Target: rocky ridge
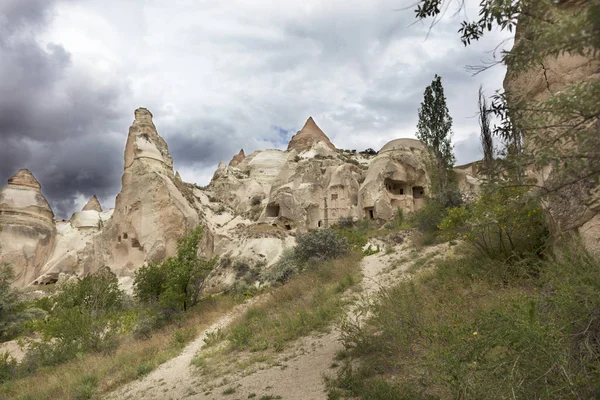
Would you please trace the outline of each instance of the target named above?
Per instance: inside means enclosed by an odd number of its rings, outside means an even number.
[[[147,108],[136,109],[125,147],[122,186],[113,210],[104,211],[95,195],[68,221],[54,221],[52,211],[41,192],[41,186],[28,170],[19,171],[0,194],[0,220],[3,226],[1,259],[10,262],[18,272],[17,286],[54,283],[62,275],[85,275],[107,265],[118,276],[123,287],[131,287],[134,271],[145,263],[160,260],[175,253],[178,239],[189,229],[201,223],[205,233],[201,250],[208,257],[218,257],[221,261],[211,276],[207,291],[218,291],[234,284],[239,277],[231,260],[259,268],[269,268],[287,247],[294,246],[296,233],[330,226],[345,218],[355,220],[367,218],[382,221],[394,218],[397,207],[411,212],[421,207],[427,195],[429,180],[425,167],[426,150],[422,143],[413,139],[399,139],[386,144],[377,155],[338,150],[311,117],[292,139],[286,150],[267,149],[246,156],[242,149],[228,164],[220,163],[209,185],[205,188],[183,182],[174,169],[166,141],[159,135]]]

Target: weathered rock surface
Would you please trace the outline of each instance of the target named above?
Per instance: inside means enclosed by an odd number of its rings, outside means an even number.
[[[567,52],[555,57],[548,57],[534,67],[524,71],[515,69],[509,64],[504,84],[505,90],[511,103],[545,101],[571,84],[600,81],[600,61],[598,57],[573,54]],[[588,250],[600,258],[600,189],[590,178],[558,190],[547,197],[546,207],[553,230],[558,234],[573,233],[578,235]],[[540,40],[539,38],[528,34],[530,22],[524,17],[518,24],[515,38],[516,44],[521,40]],[[551,168],[533,171],[539,185],[552,185],[553,175]],[[543,135],[555,135],[560,132],[560,128],[550,128],[543,131],[532,132],[524,131],[526,146],[533,146],[532,136],[537,133]],[[579,13],[588,3],[575,0],[562,1],[560,7]]]
[[[229,166],[234,167],[241,163],[245,158],[246,157],[243,149],[241,149],[239,153],[235,155],[229,163]]]
[[[152,120],[152,115],[147,109],[142,108],[135,110],[135,120],[130,128],[125,150],[124,173],[122,179],[122,188],[116,199],[114,211],[111,218],[106,223],[100,235],[94,238],[93,243],[85,249],[88,255],[83,262],[83,274],[107,265],[119,276],[131,277],[134,271],[145,262],[160,260],[175,253],[178,239],[189,229],[197,225],[200,221],[196,210],[188,199],[191,195],[185,185],[178,184],[173,171],[173,162],[166,143],[158,134]]]
[[[84,207],[83,207],[82,211],[88,211],[92,210],[93,211],[101,212],[103,211],[101,205],[99,201],[95,195],[93,195],[88,201]]]
[[[316,144],[320,142],[332,150],[335,150],[335,146],[331,142],[322,130],[317,126],[312,117],[309,117],[303,128],[294,135],[289,142],[287,150],[294,150],[301,151],[308,150]]]
[[[398,208],[408,211],[415,211],[423,205],[426,198],[430,181],[426,171],[427,150],[423,143],[415,139],[396,139],[383,146],[369,167],[366,177],[359,190],[358,198],[362,218],[389,220],[395,216]]]
[[[48,260],[53,249],[56,236],[56,228],[53,211],[42,193],[40,184],[29,170],[21,169],[8,180],[8,184],[0,193],[0,225],[2,229],[0,233],[0,262],[12,265],[15,275],[15,285],[22,286],[30,283],[39,275],[41,270]]]
[[[220,163],[208,187],[203,188],[185,183],[173,170],[173,163],[166,142],[159,136],[148,109],[137,109],[125,146],[122,185],[113,210],[103,211],[95,196],[68,221],[54,221],[50,207],[41,194],[39,184],[28,171],[18,171],[0,195],[0,218],[4,227],[2,256],[19,266],[19,285],[55,283],[60,277],[87,274],[107,265],[118,276],[124,288],[130,287],[134,272],[145,263],[160,260],[175,254],[178,239],[190,229],[202,223],[205,233],[200,251],[207,257],[219,257],[221,261],[208,280],[207,291],[217,292],[231,286],[249,269],[270,267],[287,247],[294,246],[294,233],[331,226],[343,218],[376,218],[382,220],[393,218],[398,207],[408,211],[417,209],[423,200],[429,182],[424,165],[425,148],[418,140],[404,139],[389,142],[377,156],[337,150],[311,118],[291,140],[287,150],[262,150],[246,156],[242,149],[228,164]]]

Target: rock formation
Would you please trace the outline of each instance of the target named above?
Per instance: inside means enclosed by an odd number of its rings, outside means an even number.
[[[97,198],[93,196],[81,211],[75,212],[69,221],[54,221],[52,211],[40,191],[40,185],[27,170],[18,171],[0,195],[0,220],[4,229],[2,233],[2,258],[18,268],[18,285],[55,283],[61,275],[84,275],[107,265],[118,276],[124,288],[130,287],[135,270],[145,263],[161,260],[175,253],[178,239],[188,230],[200,224],[205,228],[201,251],[208,257],[216,256],[224,260],[210,278],[209,291],[219,291],[233,284],[237,273],[227,259],[241,260],[249,265],[269,266],[295,241],[294,233],[331,226],[344,218],[354,219],[371,218],[383,221],[393,218],[399,206],[408,212],[419,208],[423,201],[429,181],[424,168],[425,147],[418,141],[411,139],[396,140],[385,145],[377,156],[338,150],[310,117],[305,125],[291,140],[286,151],[272,150],[257,151],[247,156],[242,150],[228,164],[220,163],[208,187],[203,188],[185,183],[173,170],[173,163],[166,142],[159,136],[148,109],[137,109],[125,146],[122,185],[113,210],[103,211]]]
[[[246,157],[243,149],[241,149],[239,153],[233,157],[229,163],[230,168],[231,167],[235,167],[241,163],[245,158]]]
[[[29,170],[23,169],[17,172],[8,180],[8,184],[0,193],[0,226],[2,230],[0,234],[0,263],[7,263],[12,265],[15,275],[15,285],[22,286],[31,282],[39,275],[41,270],[48,260],[53,249],[56,236],[56,228],[53,211],[42,193],[40,184]]]
[[[517,70],[509,63],[504,85],[510,103],[514,105],[523,102],[538,102],[546,100],[572,84],[596,82],[600,81],[600,59],[592,53],[586,56],[566,52],[556,57],[548,57],[527,70]],[[549,214],[551,226],[556,232],[577,234],[587,248],[600,258],[600,188],[590,179],[584,179],[573,185],[569,185],[547,196],[546,209]],[[520,40],[536,41],[541,39],[527,33],[530,29],[530,21],[526,18],[521,18],[518,24],[515,39],[515,46]],[[554,174],[550,167],[533,171],[539,185],[552,184]],[[550,137],[561,131],[549,128],[542,131],[524,131],[525,145],[531,148],[535,143],[532,139],[533,135],[538,134]],[[587,7],[586,3],[574,0],[566,0],[558,7],[575,12],[581,12],[583,7]],[[592,148],[600,147],[600,142],[587,144]],[[596,139],[600,138],[600,126],[599,125]],[[524,114],[523,119],[531,118],[531,115]]]
[[[398,207],[407,212],[414,211],[420,208],[424,203],[429,185],[429,178],[426,171],[427,150],[423,143],[415,139],[396,139],[383,146],[370,165],[365,180],[361,185],[358,193],[359,205],[363,218],[389,220],[395,217]]]
[[[294,150],[301,151],[308,150],[316,144],[320,142],[332,150],[335,150],[335,146],[330,141],[323,131],[317,126],[312,117],[309,117],[303,128],[294,135],[289,142],[287,150]]]
[[[94,211],[101,212],[103,211],[101,205],[99,201],[95,195],[93,195],[88,201],[84,207],[83,207],[82,211]]]
[[[135,110],[135,120],[130,128],[125,149],[124,173],[122,179],[122,188],[116,199],[114,211],[111,218],[105,225],[101,235],[95,237],[92,245],[86,251],[90,254],[83,262],[84,274],[106,265],[119,275],[131,276],[134,270],[145,262],[160,260],[175,253],[178,239],[188,230],[199,223],[198,213],[188,199],[191,195],[185,186],[177,184],[173,168],[173,162],[166,143],[158,134],[152,120],[152,115],[147,109],[142,108]]]

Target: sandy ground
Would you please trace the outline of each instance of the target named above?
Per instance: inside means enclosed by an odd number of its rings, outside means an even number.
[[[241,399],[254,398],[258,400],[265,396],[272,398],[307,400],[326,400],[324,376],[334,376],[337,369],[335,354],[342,349],[339,332],[335,328],[329,333],[300,339],[278,356],[276,361],[264,368],[249,372],[241,371],[218,378],[219,383],[215,385],[208,385],[199,374],[195,374],[189,362],[201,349],[208,332],[227,326],[232,320],[250,305],[244,304],[222,318],[206,330],[177,357],[162,365],[143,379],[129,384],[104,398],[115,400],[136,399],[196,399],[200,400],[225,399]],[[406,244],[395,248],[395,252],[391,254],[378,253],[364,258],[361,263],[363,278],[360,289],[355,293],[357,300],[347,311],[347,318],[362,320],[365,316],[360,305],[369,302],[378,291],[409,277],[405,272],[411,261],[399,262],[397,260],[410,260],[410,249]],[[419,256],[436,250],[435,248],[428,248]]]

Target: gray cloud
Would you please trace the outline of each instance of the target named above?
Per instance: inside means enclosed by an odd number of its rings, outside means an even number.
[[[63,46],[53,43],[41,44],[38,37],[50,22],[53,8],[57,2],[11,0],[0,5],[0,74],[3,78],[0,82],[0,179],[4,181],[18,169],[29,168],[42,184],[43,190],[51,203],[57,216],[66,218],[73,210],[74,200],[78,194],[102,196],[116,192],[122,163],[122,137],[108,134],[124,116],[119,99],[127,89],[121,82],[107,83],[95,81],[93,76],[75,67],[71,55]]]
[[[478,155],[476,99],[478,85],[483,81],[489,90],[501,86],[502,67],[473,78],[463,67],[469,64],[478,64],[504,35],[493,35],[486,41],[464,49],[456,33],[458,20],[441,20],[426,40],[427,24],[413,24],[412,10],[393,11],[401,6],[397,0],[374,0],[288,1],[284,7],[275,0],[231,6],[222,2],[199,4],[185,0],[153,2],[110,0],[89,0],[83,3],[66,0],[4,0],[0,5],[0,77],[0,103],[0,183],[21,167],[30,168],[41,183],[58,216],[68,217],[79,204],[81,197],[96,194],[110,203],[119,190],[124,144],[134,108],[146,106],[154,113],[156,127],[168,143],[176,167],[188,181],[206,184],[219,161],[227,161],[242,147],[249,153],[257,149],[286,147],[280,130],[296,132],[311,115],[339,148],[378,148],[396,137],[413,137],[416,130],[417,112],[424,90],[437,72],[442,78],[454,124],[457,159],[462,162]]]

